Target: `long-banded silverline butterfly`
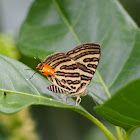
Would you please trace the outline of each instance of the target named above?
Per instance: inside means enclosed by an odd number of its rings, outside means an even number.
[[[83,44],[76,47],[66,53],[55,53],[51,55],[46,57],[45,60],[40,63],[36,68],[37,68],[41,69],[39,70],[42,74],[47,76],[48,80],[54,84],[46,88],[53,92],[60,93],[64,93],[64,95],[67,95],[73,97],[77,97],[76,102],[76,106],[80,105],[81,100],[80,96],[85,96],[87,93],[86,88],[89,84],[95,72],[99,62],[100,56],[100,45],[93,43],[86,43],[88,44]]]

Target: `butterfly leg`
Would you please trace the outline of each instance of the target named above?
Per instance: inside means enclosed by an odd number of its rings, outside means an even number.
[[[64,97],[67,95],[65,94],[64,94],[59,101],[60,103]]]
[[[79,105],[81,101],[81,100],[80,96],[77,96],[76,102],[76,106],[80,106]]]

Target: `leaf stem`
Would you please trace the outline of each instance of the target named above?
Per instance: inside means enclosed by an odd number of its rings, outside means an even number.
[[[123,132],[121,128],[117,126],[115,126],[117,138],[119,140],[123,140]]]
[[[132,127],[132,128],[128,130],[125,134],[124,140],[130,140],[130,136],[132,132],[136,129],[136,127]]]
[[[101,122],[96,118],[89,113],[81,112],[81,110],[74,110],[87,118],[100,128],[104,134],[105,134],[108,139],[109,140],[116,140],[116,139],[113,135]]]

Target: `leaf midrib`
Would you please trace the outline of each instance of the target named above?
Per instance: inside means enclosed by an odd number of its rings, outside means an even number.
[[[0,89],[1,92],[13,93],[22,95],[27,96],[28,96],[39,99],[39,102],[42,101],[40,99],[44,99],[50,101],[51,98],[53,100],[51,101],[57,102],[58,102],[58,101],[52,98],[44,97],[45,96],[40,96],[36,94],[31,94],[23,92],[16,91],[4,89]],[[61,102],[62,104],[67,105],[69,104],[64,103],[66,102]]]
[[[82,43],[75,31],[73,27],[69,22],[62,11],[57,1],[56,0],[52,0],[56,8],[64,22],[68,28],[71,32],[74,37],[78,43],[78,44],[82,44]],[[108,88],[102,78],[98,70],[96,70],[97,76],[102,86],[103,86],[108,97],[109,98],[111,98],[111,93],[110,93]]]

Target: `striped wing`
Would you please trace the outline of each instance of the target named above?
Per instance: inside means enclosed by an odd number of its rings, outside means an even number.
[[[66,93],[67,91],[58,86],[52,85],[48,87],[47,88],[47,89],[53,92],[58,93]]]
[[[79,86],[76,91],[75,95],[76,95],[80,94],[79,95],[83,93],[90,82],[95,72],[99,62],[100,56],[100,46],[97,44],[91,43],[87,43],[89,44],[83,44],[78,46],[66,53],[66,56],[72,59],[78,67],[78,69],[76,70],[80,75],[80,81],[81,81],[80,85],[77,86]]]
[[[70,93],[75,93],[79,87],[81,83],[80,76],[80,75],[77,71],[78,68],[76,63],[71,58],[67,57],[65,53],[56,53],[49,56],[44,60],[45,64],[51,66],[52,69],[55,69],[55,72],[53,76],[48,77],[49,81],[53,83],[55,86],[48,87],[49,90],[54,91],[60,91],[61,93],[65,93],[63,92],[66,91]]]

